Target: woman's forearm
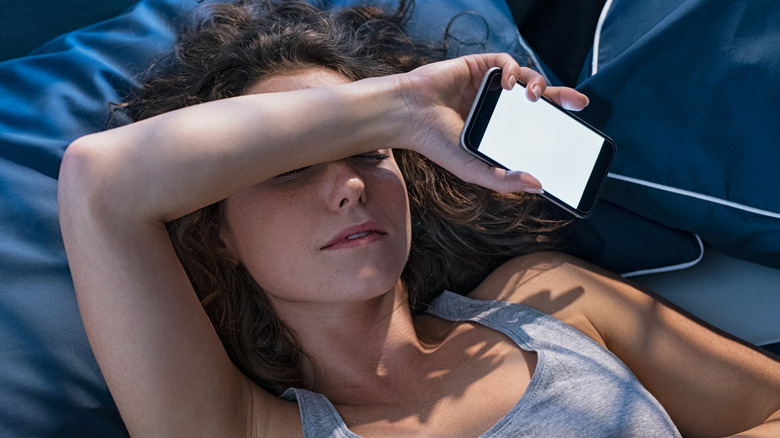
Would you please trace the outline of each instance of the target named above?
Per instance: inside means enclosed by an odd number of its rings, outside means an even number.
[[[403,104],[396,98],[395,81],[389,77],[332,87],[307,89],[293,92],[249,95],[197,105],[111,130],[83,137],[72,144],[63,161],[64,179],[79,179],[91,200],[100,204],[101,211],[120,215],[168,221],[226,197],[231,194],[283,172],[309,165],[333,160],[383,147],[396,146],[390,143],[402,132]]]
[[[101,214],[128,219],[168,221],[220,200],[240,190],[284,172],[385,147],[409,147],[423,153],[462,179],[504,192],[523,190],[539,182],[519,172],[511,173],[489,166],[456,146],[463,121],[483,75],[492,66],[502,67],[504,71],[503,85],[507,87],[520,80],[544,92],[546,86],[540,74],[518,66],[511,57],[503,53],[470,56],[427,65],[409,73],[334,86],[281,93],[257,94],[205,103],[164,114],[126,126],[80,138],[69,147],[63,159],[60,182],[62,195],[67,197],[71,188]],[[549,93],[552,99],[569,107],[583,107],[588,99],[568,88],[550,88]]]

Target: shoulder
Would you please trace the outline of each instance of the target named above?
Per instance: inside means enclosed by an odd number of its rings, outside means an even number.
[[[633,318],[651,298],[614,274],[610,273],[577,258],[563,253],[544,251],[530,254],[511,259],[492,272],[469,296],[476,299],[509,301],[523,304],[550,315],[572,326],[601,344],[606,345],[604,317]]]
[[[538,310],[553,310],[544,305],[547,297],[559,299],[567,295],[570,301],[583,296],[584,292],[591,292],[591,288],[598,285],[592,293],[607,287],[613,287],[626,283],[617,276],[577,258],[563,253],[548,251],[542,251],[514,258],[504,263],[494,271],[476,288],[469,294],[473,299],[500,300],[515,302],[534,303],[543,307]]]

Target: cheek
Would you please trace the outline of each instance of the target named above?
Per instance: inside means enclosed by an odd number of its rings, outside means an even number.
[[[235,258],[246,266],[260,286],[270,287],[269,282],[290,275],[289,269],[301,255],[303,249],[312,243],[306,240],[307,235],[300,230],[311,229],[310,216],[300,207],[301,203],[291,203],[290,200],[299,198],[292,196],[275,196],[258,192],[234,195],[236,199],[230,199],[226,213],[230,228],[229,247]]]
[[[378,185],[382,191],[381,197],[384,201],[383,203],[389,217],[397,217],[397,221],[403,221],[407,234],[407,246],[411,238],[411,223],[408,194],[404,180],[399,170],[396,168],[384,175],[383,181],[380,181]]]
[[[379,201],[372,208],[380,209],[382,217],[392,224],[394,230],[393,251],[386,260],[389,264],[385,267],[391,272],[396,269],[399,276],[405,265],[410,253],[412,229],[408,195],[404,179],[397,168],[388,169],[380,174],[374,181],[374,188],[371,198],[375,201]]]

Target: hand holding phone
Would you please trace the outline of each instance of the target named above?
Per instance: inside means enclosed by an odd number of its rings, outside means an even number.
[[[536,102],[529,101],[526,96],[524,84],[518,83],[510,92],[501,88],[501,69],[493,68],[486,73],[461,134],[461,144],[469,152],[490,164],[510,170],[520,170],[530,173],[542,183],[544,197],[578,217],[587,217],[593,210],[605,180],[616,150],[614,143],[610,138],[543,96]]]

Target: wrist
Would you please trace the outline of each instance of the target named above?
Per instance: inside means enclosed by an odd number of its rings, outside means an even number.
[[[421,125],[419,121],[421,112],[415,95],[412,91],[410,81],[402,74],[366,79],[354,83],[354,89],[360,94],[352,101],[356,102],[355,114],[356,126],[359,132],[364,129],[363,135],[358,135],[370,150],[380,147],[415,149],[418,143],[414,139]]]

